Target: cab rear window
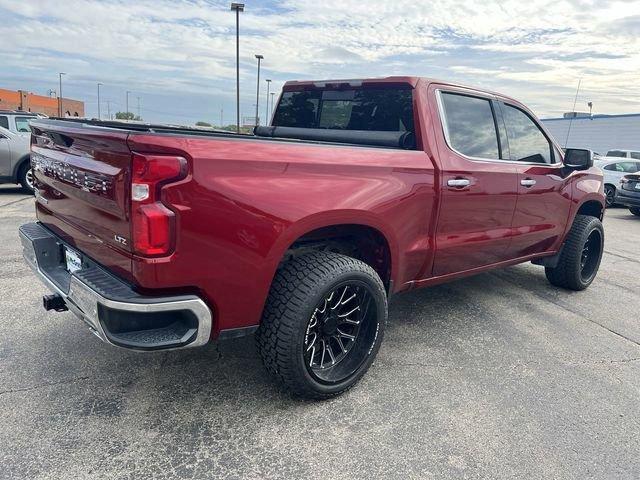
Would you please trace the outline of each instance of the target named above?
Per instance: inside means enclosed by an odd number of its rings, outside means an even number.
[[[414,125],[412,99],[412,88],[402,88],[334,90],[311,90],[292,92],[284,92],[278,105],[272,122],[272,126],[349,130],[408,132],[414,132]]]

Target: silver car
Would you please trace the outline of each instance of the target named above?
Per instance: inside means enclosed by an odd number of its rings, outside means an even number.
[[[33,177],[31,172],[30,155],[30,134],[16,134],[0,126],[0,182],[5,183],[13,183],[20,184],[26,191],[33,192]]]
[[[615,196],[621,180],[624,175],[636,173],[640,170],[640,160],[636,161],[632,158],[618,157],[602,157],[593,163],[602,170],[604,175],[604,179],[606,199],[606,206],[609,207],[615,203]]]

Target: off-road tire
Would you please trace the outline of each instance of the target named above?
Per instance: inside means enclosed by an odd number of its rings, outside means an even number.
[[[387,299],[384,285],[377,273],[367,264],[351,257],[327,251],[313,251],[293,258],[278,270],[273,281],[263,314],[262,321],[256,335],[257,348],[267,370],[279,384],[295,396],[313,399],[326,399],[341,394],[356,384],[372,364],[382,342],[387,315]],[[377,321],[377,334],[366,358],[356,371],[342,381],[332,384],[324,384],[310,374],[304,360],[304,340],[308,322],[314,313],[317,303],[335,286],[349,280],[367,284],[376,307],[376,312],[371,321]]]
[[[636,216],[640,216],[640,207],[630,207],[629,210],[632,214]]]
[[[560,257],[556,267],[546,267],[545,272],[547,279],[552,285],[571,290],[579,291],[587,288],[592,282],[596,275],[601,261],[604,243],[604,230],[601,221],[595,217],[584,215],[577,215],[560,253]],[[595,266],[594,272],[585,278],[583,274],[581,263],[581,259],[585,245],[591,233],[597,230],[600,234],[600,244],[597,253],[597,258],[594,258]]]

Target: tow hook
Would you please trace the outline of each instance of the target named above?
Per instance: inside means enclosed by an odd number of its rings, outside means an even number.
[[[57,312],[63,312],[69,310],[62,296],[58,294],[54,294],[50,295],[43,295],[43,305],[46,311],[54,310]]]

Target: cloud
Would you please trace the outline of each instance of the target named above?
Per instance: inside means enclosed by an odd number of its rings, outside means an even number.
[[[593,1],[519,0],[464,2],[454,0],[414,1],[290,0],[279,2],[246,0],[246,11],[241,14],[241,72],[242,110],[249,116],[255,107],[255,53],[264,54],[263,71],[278,90],[286,79],[384,76],[397,73],[434,76],[504,92],[530,104],[540,115],[558,115],[569,108],[579,78],[584,88],[579,101],[593,101],[598,112],[637,112],[640,93],[640,1]],[[65,93],[86,99],[88,114],[95,114],[95,82],[105,83],[103,98],[122,108],[125,90],[131,90],[144,99],[145,118],[156,121],[218,120],[220,108],[232,113],[235,88],[235,19],[227,1],[111,0],[33,0],[26,2],[0,0],[0,77],[5,87],[44,91],[55,86],[58,70],[67,72]]]

